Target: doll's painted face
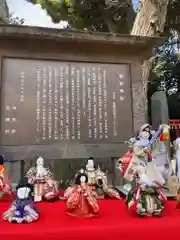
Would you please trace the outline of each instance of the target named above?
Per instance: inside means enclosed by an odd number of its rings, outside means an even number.
[[[31,188],[26,187],[22,187],[18,189],[17,192],[17,196],[19,199],[23,199],[28,198],[31,190],[29,189]]]
[[[139,135],[140,137],[140,138],[144,139],[148,139],[150,136],[150,132],[149,132],[145,130],[143,131],[141,131]]]
[[[80,179],[80,183],[85,183],[86,181],[86,177],[85,176],[81,176]]]
[[[86,166],[86,170],[89,171],[93,171],[95,169],[94,166],[94,160],[92,159],[88,159],[87,165]]]
[[[44,164],[44,159],[41,157],[40,156],[37,160],[37,166],[43,166]]]

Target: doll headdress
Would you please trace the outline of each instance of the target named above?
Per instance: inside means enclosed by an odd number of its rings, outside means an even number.
[[[145,129],[149,129],[150,132],[152,130],[152,126],[148,123],[146,123],[143,125],[142,126],[140,129],[140,131],[144,131]]]
[[[97,172],[100,176],[101,173],[101,175],[105,175],[105,174],[101,169],[99,165],[99,163],[96,170],[96,174]]]
[[[105,176],[106,178],[106,173],[105,173],[101,170],[99,164],[96,170],[96,175],[97,179],[104,179]]]
[[[17,192],[16,191],[16,195],[19,200],[23,200],[27,199],[32,198],[33,194],[33,185],[32,185],[28,183],[28,179],[27,178],[23,178],[20,182],[16,188]]]
[[[24,177],[19,183],[16,188],[17,191],[19,189],[25,187],[30,189],[30,192],[33,192],[34,190],[34,188],[32,184],[29,184],[28,179],[29,178]]]

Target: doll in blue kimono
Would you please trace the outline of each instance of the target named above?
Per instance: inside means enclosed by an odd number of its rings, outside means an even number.
[[[33,186],[30,184],[29,184],[27,179],[25,177],[16,188],[17,192],[16,195],[16,199],[12,204],[10,208],[3,214],[3,219],[11,223],[15,223],[20,224],[24,223],[25,224],[33,222],[39,219],[39,215],[38,211],[35,206],[33,200]]]

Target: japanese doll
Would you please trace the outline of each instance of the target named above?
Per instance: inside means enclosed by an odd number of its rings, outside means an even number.
[[[28,183],[28,179],[24,178],[16,188],[17,192],[16,193],[16,199],[12,204],[10,208],[3,214],[3,219],[11,223],[24,224],[31,223],[39,219],[39,213],[37,209],[34,204],[33,199],[33,185],[32,185]]]
[[[146,216],[161,215],[162,211],[164,207],[164,202],[166,199],[162,191],[162,187],[165,183],[165,180],[160,172],[152,160],[152,150],[157,139],[160,138],[163,133],[164,125],[161,125],[156,133],[152,133],[150,126],[143,127],[140,132],[138,138],[131,139],[129,142],[131,147],[129,152],[119,159],[117,167],[121,170],[123,178],[131,183],[131,187],[127,195],[127,200],[126,202],[129,208],[136,203],[137,209],[137,214],[141,216]]]
[[[120,199],[120,195],[119,194],[116,190],[109,186],[108,185],[107,178],[107,174],[102,171],[101,170],[99,166],[96,169],[94,165],[94,160],[91,156],[91,158],[89,158],[87,162],[86,169],[85,171],[88,177],[88,185],[94,187],[97,194],[98,194],[98,198],[110,197],[111,198]]]
[[[28,180],[29,183],[34,185],[34,200],[35,202],[39,202],[43,200],[52,201],[59,199],[59,193],[58,189],[57,184],[53,179],[52,181],[52,175],[51,171],[47,168],[44,167],[44,160],[42,157],[38,157],[36,162],[36,166],[29,169],[26,176],[27,176]]]
[[[149,217],[156,216],[162,216],[164,208],[164,204],[166,200],[166,197],[162,191],[162,186],[164,183],[162,178],[158,179],[157,177],[153,179],[151,175],[156,175],[156,171],[152,174],[152,168],[149,172],[148,166],[142,163],[141,163],[137,165],[136,165],[133,170],[134,174],[134,178],[132,182],[132,187],[127,196],[126,203],[129,209],[130,208],[135,204],[136,204],[136,211],[138,216],[145,216]]]
[[[11,201],[15,198],[15,194],[12,189],[12,185],[11,181],[9,181],[6,177],[6,171],[4,165],[4,160],[3,156],[0,156],[0,201]]]
[[[148,162],[152,163],[156,169],[159,173],[163,178],[163,175],[161,171],[160,172],[156,164],[156,161],[154,161],[155,154],[154,152],[156,148],[157,150],[157,144],[159,147],[159,143],[162,143],[168,139],[167,129],[167,125],[160,125],[159,129],[155,132],[156,131],[152,131],[152,127],[148,124],[144,124],[141,128],[140,132],[138,136],[139,137],[129,139],[128,143],[129,147],[129,151],[119,159],[117,163],[117,167],[122,173],[123,178],[126,180],[131,182],[133,179],[133,174],[132,168],[131,170],[132,165],[142,162],[148,164]],[[122,171],[122,165],[124,170],[126,171]]]
[[[75,180],[75,184],[73,187],[69,187],[65,192],[66,203],[67,209],[67,214],[70,216],[85,218],[90,218],[98,216],[99,210],[99,206],[96,198],[97,196],[96,192],[94,191],[93,187],[89,186],[88,183],[88,177],[84,170],[80,170],[80,172],[76,175]]]

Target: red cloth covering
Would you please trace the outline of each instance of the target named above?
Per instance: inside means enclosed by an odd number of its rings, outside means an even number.
[[[99,218],[85,219],[81,219],[68,216],[65,214],[66,206],[64,201],[60,201],[53,203],[44,202],[37,204],[37,206],[40,212],[40,220],[31,224],[21,225],[11,224],[0,220],[0,224],[1,228],[0,233],[0,239],[11,240],[82,240],[125,240],[150,240],[161,239],[163,240],[178,239],[180,235],[180,210],[176,209],[176,201],[167,201],[165,216],[157,218],[137,218],[135,212],[128,210],[123,200],[99,200],[100,214]],[[9,207],[9,203],[0,203],[0,211],[1,215]]]

